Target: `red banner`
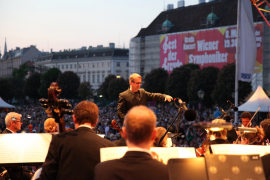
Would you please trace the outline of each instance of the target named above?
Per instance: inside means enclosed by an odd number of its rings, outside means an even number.
[[[184,64],[191,63],[200,65],[201,68],[211,66],[221,68],[228,63],[235,62],[236,46],[236,41],[237,31],[236,26],[231,26],[229,27],[225,27],[206,30],[195,31],[175,34],[161,36],[160,39],[160,66],[166,70],[170,73],[172,72],[173,68],[179,67]],[[263,24],[259,23],[254,25],[255,29],[256,40],[257,46],[257,55],[255,68],[254,73],[262,72],[262,42]]]

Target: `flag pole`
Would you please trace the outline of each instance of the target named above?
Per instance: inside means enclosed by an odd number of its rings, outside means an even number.
[[[235,92],[234,90],[235,96],[235,106],[238,107],[238,77],[239,61],[239,55],[240,51],[239,53],[240,47],[239,49],[240,43],[240,38],[242,38],[238,36],[240,36],[240,13],[241,7],[240,9],[241,4],[241,0],[238,0],[237,13],[237,38],[236,55],[236,59],[235,64],[236,64],[235,68],[236,66],[235,73]],[[238,123],[238,112],[237,110],[234,114],[234,120],[236,121],[233,121]]]

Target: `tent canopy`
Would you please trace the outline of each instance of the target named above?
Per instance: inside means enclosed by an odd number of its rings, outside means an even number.
[[[14,108],[16,107],[7,103],[0,97],[0,108]]]
[[[257,112],[268,112],[268,106],[270,106],[270,100],[266,94],[265,93],[261,86],[258,86],[255,92],[254,93],[247,102],[238,107],[238,111],[245,111],[252,112],[256,112],[257,108],[258,110],[259,106],[261,106],[260,110]]]

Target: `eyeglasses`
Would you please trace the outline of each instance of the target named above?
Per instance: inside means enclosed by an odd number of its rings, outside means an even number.
[[[132,82],[138,85],[141,85],[143,83],[139,82]]]
[[[16,122],[22,123],[22,121],[13,121]]]

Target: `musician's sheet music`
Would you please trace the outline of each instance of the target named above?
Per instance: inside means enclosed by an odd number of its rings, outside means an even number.
[[[232,144],[213,144],[215,145],[211,145],[211,147],[213,154],[225,154],[236,155],[240,155],[247,154],[245,155],[252,154],[260,154],[260,156],[262,156],[270,153],[270,148],[269,146],[255,145],[250,145]]]
[[[0,134],[0,164],[17,163],[33,163],[44,162],[47,155],[48,150],[49,146],[52,136],[51,134],[43,133],[22,133],[18,134]]]
[[[168,161],[168,160],[172,158],[195,158],[196,156],[195,149],[192,147],[172,147],[168,148],[160,147],[152,147],[150,151],[152,151],[156,152],[166,165]],[[114,159],[118,159],[124,156],[126,152],[129,149],[126,147],[108,147],[106,148],[101,148],[100,151],[100,156],[101,162]]]

